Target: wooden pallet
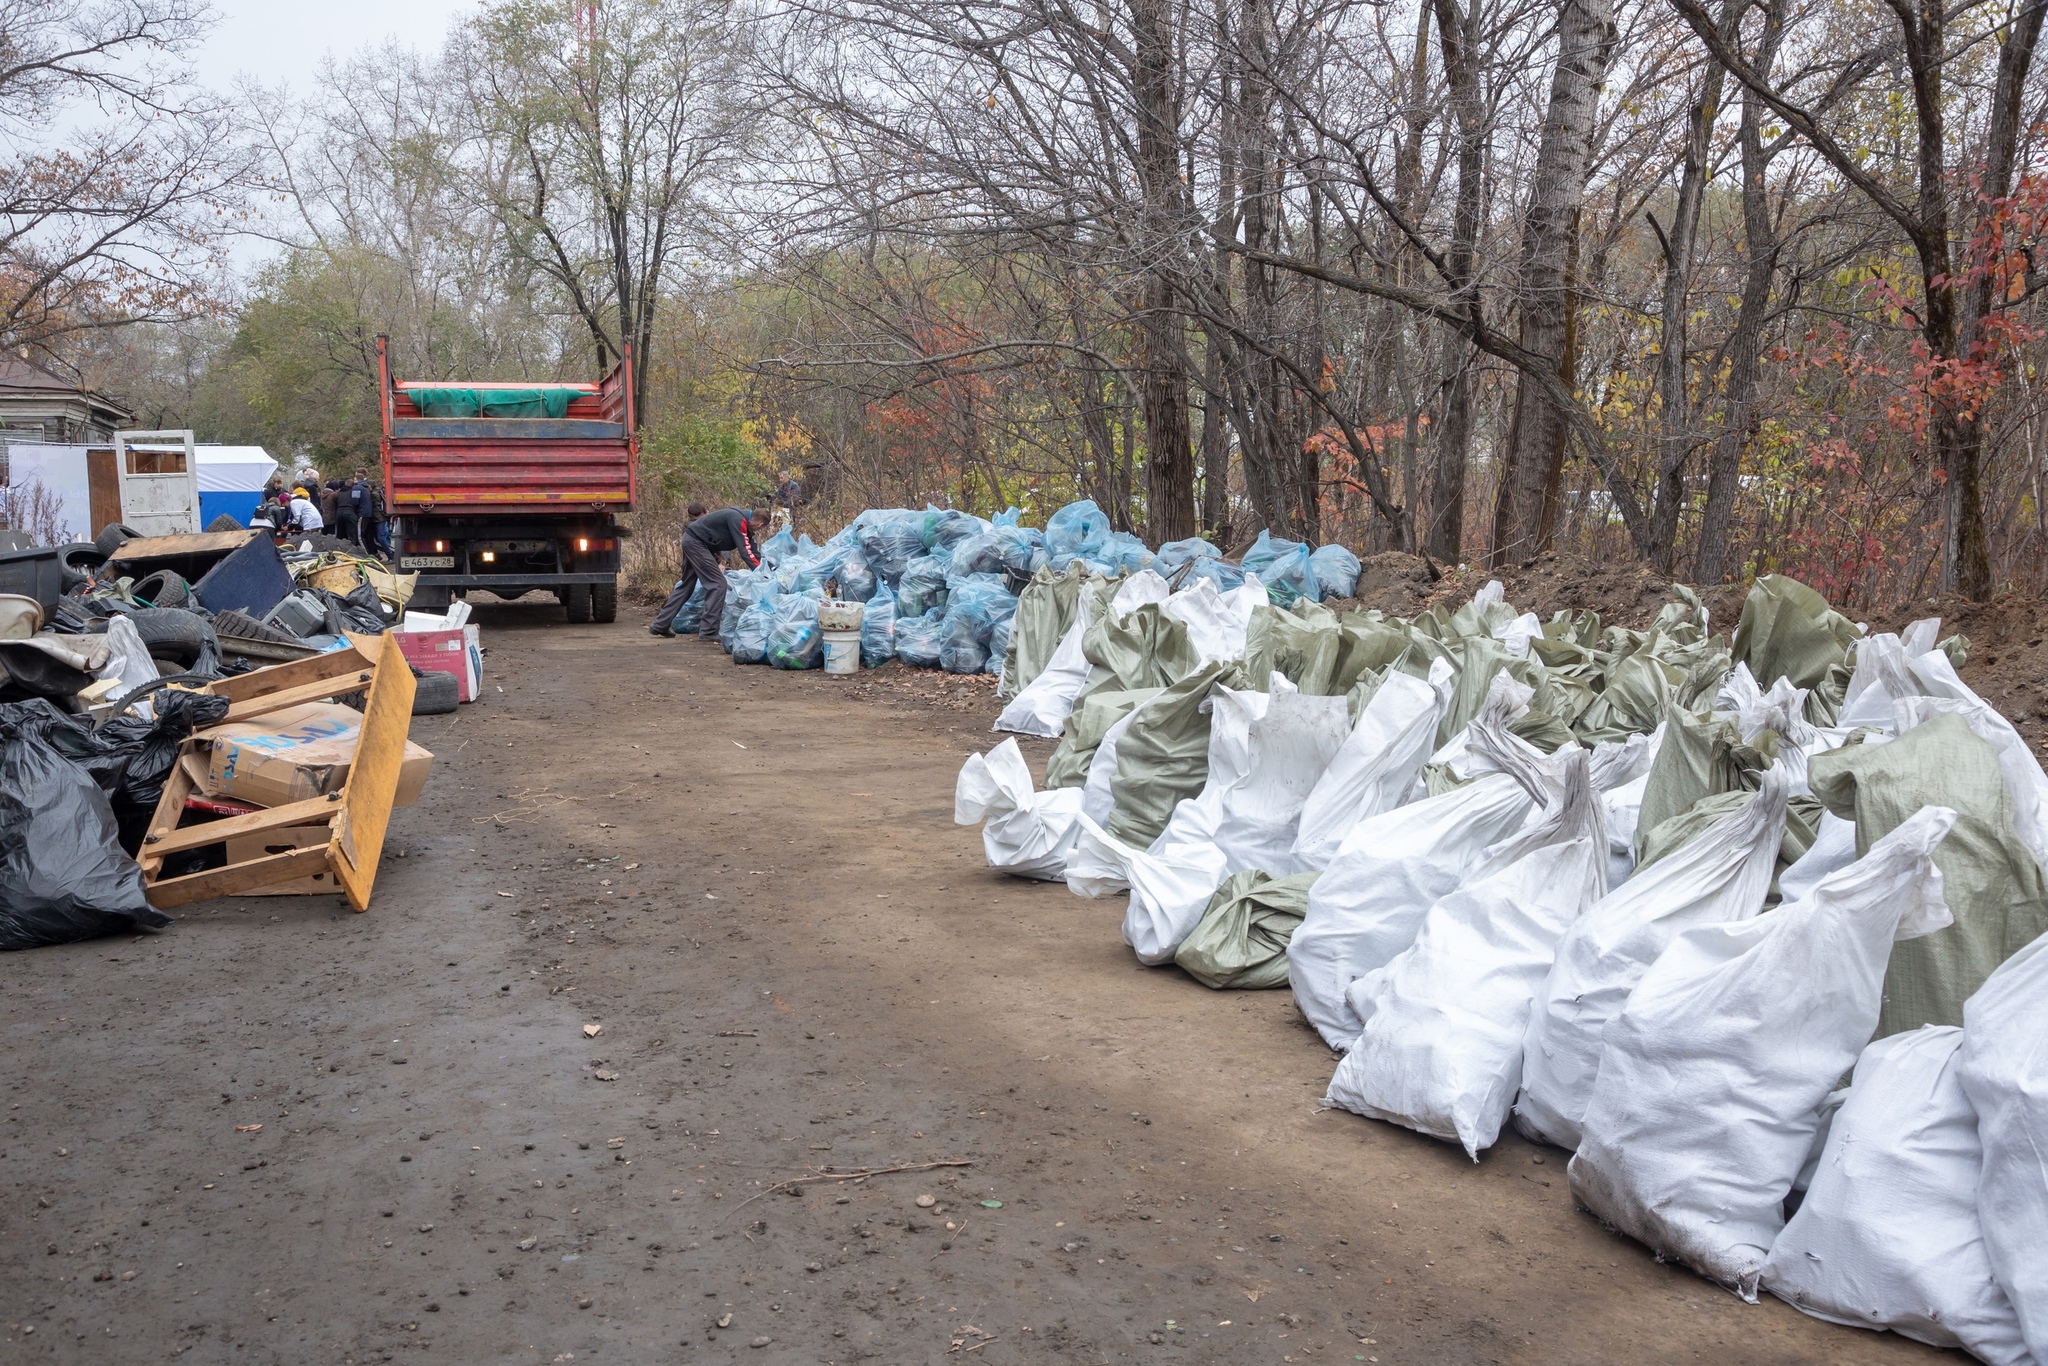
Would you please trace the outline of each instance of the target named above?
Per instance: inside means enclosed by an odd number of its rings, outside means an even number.
[[[416,683],[396,643],[388,636],[350,636],[349,648],[216,681],[205,690],[231,700],[224,725],[355,692],[367,692],[361,733],[345,787],[332,794],[248,814],[179,828],[196,781],[189,764],[179,763],[170,774],[138,858],[150,904],[162,909],[294,881],[320,871],[331,871],[356,912],[367,910],[404,758]],[[329,839],[182,876],[163,878],[163,865],[170,855],[218,844],[234,836],[259,835],[325,825]]]

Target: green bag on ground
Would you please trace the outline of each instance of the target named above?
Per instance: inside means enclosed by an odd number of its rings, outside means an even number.
[[[1700,715],[1675,707],[1665,717],[1665,734],[1647,777],[1635,841],[1638,867],[1646,862],[1650,836],[1666,822],[1685,813],[1703,798],[1726,793],[1747,792],[1756,786],[1749,772],[1768,766],[1769,758],[1742,742],[1735,719],[1729,714]],[[1662,842],[1662,853],[1675,846],[1667,839]]]
[[[1760,688],[1767,689],[1780,677],[1789,677],[1795,686],[1809,690],[1806,718],[1817,725],[1832,725],[1841,703],[1850,674],[1846,651],[1861,636],[1854,623],[1831,608],[1820,594],[1801,582],[1778,574],[1759,577],[1746,597],[1732,645],[1733,662],[1747,663]]]
[[[2048,930],[2048,889],[2043,870],[2017,833],[2012,799],[1994,746],[1974,734],[1960,715],[1946,714],[1931,718],[1888,743],[1848,745],[1810,760],[1809,781],[1813,793],[1837,816],[1855,821],[1858,856],[1925,805],[1954,808],[1959,819],[1933,855],[1955,923],[1947,928],[1894,945],[1885,981],[1885,997],[1876,1038],[1929,1025],[1961,1026],[1963,1002],[2011,955]]]
[[[1309,893],[1321,872],[1308,872],[1277,879],[1262,871],[1254,870],[1233,874],[1213,896],[1200,921],[1175,953],[1175,963],[1204,985],[1216,989],[1271,989],[1288,985],[1287,944],[1304,918]]]
[[[1083,640],[1083,654],[1090,664],[1116,680],[1112,686],[1123,688],[1164,687],[1177,683],[1198,665],[1201,659],[1184,623],[1164,611],[1160,603],[1144,603],[1118,618],[1109,605],[1109,598],[1099,598],[1091,607],[1091,619]]]
[[[1252,687],[1262,692],[1270,688],[1271,673],[1279,672],[1304,693],[1317,696],[1341,695],[1349,685],[1336,686],[1337,666],[1346,646],[1336,613],[1303,598],[1287,610],[1264,604],[1253,608],[1246,631],[1245,670]]]
[[[1019,597],[1003,666],[998,698],[1008,702],[1041,673],[1077,617],[1086,572],[1084,566],[1070,565],[1066,573],[1055,574],[1049,567],[1041,567]]]
[[[1145,703],[1118,743],[1116,773],[1110,785],[1115,805],[1105,826],[1108,834],[1137,849],[1147,849],[1165,828],[1176,804],[1200,793],[1206,781],[1211,714],[1204,705],[1218,681],[1237,689],[1245,686],[1242,671],[1236,663],[1209,663]]]
[[[1064,723],[1062,738],[1048,760],[1045,779],[1046,789],[1084,786],[1091,761],[1108,730],[1132,710],[1157,696],[1162,689],[1146,688],[1133,690],[1105,689],[1083,695]]]
[[[1757,774],[1744,775],[1750,786],[1704,797],[1682,812],[1637,835],[1641,853],[1634,869],[1637,873],[1689,842],[1719,821],[1740,810],[1754,793]],[[1815,797],[1803,795],[1790,798],[1768,896],[1777,895],[1777,878],[1812,846],[1825,808]]]

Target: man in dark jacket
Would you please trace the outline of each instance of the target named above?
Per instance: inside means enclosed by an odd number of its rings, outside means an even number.
[[[687,526],[681,538],[683,572],[674,589],[648,628],[651,634],[664,637],[674,636],[671,624],[702,582],[706,594],[699,634],[704,639],[716,641],[728,586],[718,556],[734,552],[749,570],[760,566],[756,528],[766,524],[766,512],[728,508],[698,517]]]

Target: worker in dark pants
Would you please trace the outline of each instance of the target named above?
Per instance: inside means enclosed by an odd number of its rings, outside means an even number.
[[[704,609],[698,634],[705,640],[717,640],[728,585],[717,557],[727,552],[736,553],[749,570],[761,565],[756,529],[766,523],[765,511],[728,508],[692,519],[681,537],[683,569],[675,588],[648,628],[651,634],[662,637],[674,636],[671,623],[690,599],[700,581],[705,587]]]

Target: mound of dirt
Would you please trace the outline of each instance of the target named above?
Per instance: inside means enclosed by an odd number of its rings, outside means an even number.
[[[1951,595],[1919,599],[1867,618],[1872,631],[1899,630],[1915,619],[1939,616],[1941,638],[1960,633],[1971,642],[1961,678],[2019,729],[2038,753],[2048,738],[2048,605],[2032,594],[2016,591],[2002,594],[1988,602],[1976,603]]]
[[[1468,599],[1490,579],[1502,580],[1508,603],[1547,622],[1554,613],[1590,609],[1598,613],[1604,626],[1645,627],[1671,598],[1671,580],[1638,561],[1602,561],[1579,555],[1547,552],[1508,569],[1490,572],[1469,564],[1447,574],[1428,596],[1423,605],[1456,605]],[[1717,609],[1712,614],[1716,627],[1733,622]]]

